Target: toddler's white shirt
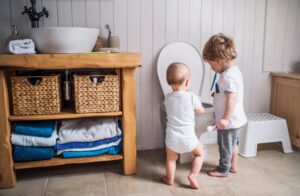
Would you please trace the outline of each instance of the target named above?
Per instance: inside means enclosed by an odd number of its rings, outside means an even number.
[[[178,153],[190,152],[195,149],[198,143],[198,140],[196,136],[194,128],[195,124],[195,110],[203,106],[197,96],[193,93],[184,91],[177,91],[169,93],[165,97],[165,103],[167,115],[167,123],[166,138],[165,142],[167,147],[174,151]]]

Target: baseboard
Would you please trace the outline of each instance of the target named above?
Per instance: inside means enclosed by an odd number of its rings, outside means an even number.
[[[139,145],[137,146],[137,150],[146,150],[159,149],[164,148],[164,144],[162,143],[150,143],[152,144],[147,144]]]

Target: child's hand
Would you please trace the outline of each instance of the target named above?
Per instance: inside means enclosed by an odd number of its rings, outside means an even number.
[[[216,92],[212,92],[211,95],[211,97],[214,97],[215,93]]]
[[[205,111],[204,107],[201,107],[195,110],[195,111],[197,115],[200,115],[204,113]]]
[[[217,125],[217,128],[220,129],[226,129],[224,128],[228,127],[229,123],[229,120],[225,119],[221,119]]]

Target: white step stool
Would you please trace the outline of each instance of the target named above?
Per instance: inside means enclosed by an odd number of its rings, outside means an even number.
[[[242,131],[241,136],[240,143],[239,148],[240,146],[239,154],[244,157],[251,157],[256,156],[257,150],[257,144],[264,143],[278,142],[282,142],[283,149],[284,153],[288,153],[293,152],[290,141],[287,124],[285,119],[266,113],[252,113],[247,115],[248,121],[247,127]]]

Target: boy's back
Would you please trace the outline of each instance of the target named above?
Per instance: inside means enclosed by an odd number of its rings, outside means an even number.
[[[195,113],[195,109],[202,107],[201,103],[196,95],[190,92],[184,91],[176,91],[166,95],[165,101],[167,116],[166,142],[166,145],[171,149],[179,153],[189,152],[197,146],[198,140],[196,136],[194,128],[195,122],[194,123]]]
[[[183,130],[182,134],[189,134],[185,132],[185,128],[194,128],[195,123],[194,121],[195,113],[195,109],[201,107],[201,103],[195,94],[191,93],[192,92],[181,91],[178,91],[167,94],[165,99],[165,103],[167,115],[167,128],[172,129],[175,131],[179,131]]]

